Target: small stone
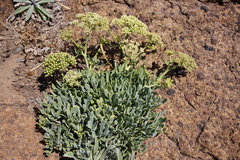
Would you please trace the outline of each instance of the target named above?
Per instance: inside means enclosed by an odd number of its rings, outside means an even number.
[[[215,48],[211,46],[205,45],[204,44],[204,49],[210,51],[215,51]]]
[[[182,41],[183,41],[185,37],[181,36],[180,36],[179,40]]]
[[[5,11],[5,8],[4,7],[0,7],[0,12],[4,13],[3,12]]]
[[[25,61],[21,58],[20,58],[18,59],[17,60],[18,63],[24,62]]]
[[[217,39],[213,38],[211,40],[211,44],[215,44],[213,45],[217,44]]]
[[[14,122],[14,119],[10,119],[12,118],[8,119],[8,121],[10,124],[14,124],[15,120]]]
[[[204,120],[199,121],[203,124],[206,124],[206,121]]]
[[[176,91],[173,89],[168,89],[167,92],[168,95],[173,95]]]
[[[87,8],[85,7],[83,8],[84,12],[89,12]]]
[[[33,157],[37,156],[37,153],[33,153],[32,155]]]
[[[13,117],[16,119],[20,116],[18,114],[14,113]]]
[[[197,127],[200,129],[198,130],[202,130],[202,125],[201,124],[197,124]]]
[[[190,103],[191,103],[192,99],[192,96],[186,92],[185,94],[184,92],[184,97],[187,102]]]
[[[28,105],[27,110],[31,112],[34,112],[34,107],[32,105]]]
[[[183,123],[182,122],[178,122],[178,125],[181,127],[183,127]]]
[[[201,6],[200,9],[206,11],[204,12],[208,12],[209,11],[208,7],[204,6]]]
[[[240,108],[237,108],[237,111],[240,112]]]
[[[155,143],[152,139],[149,143],[150,146],[154,145],[154,143]]]
[[[206,78],[204,74],[201,72],[197,74],[197,80],[201,81],[205,79]]]
[[[194,144],[194,143],[191,139],[189,142],[190,146],[193,146]]]

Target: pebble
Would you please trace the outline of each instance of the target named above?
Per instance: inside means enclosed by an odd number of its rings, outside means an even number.
[[[181,36],[180,36],[179,40],[182,41],[183,41],[185,37]]]
[[[13,50],[13,52],[11,53],[16,54],[22,52],[23,52],[23,46],[21,45],[17,47]]]
[[[34,112],[34,107],[32,105],[28,105],[27,110],[31,112]]]
[[[197,80],[201,81],[205,79],[206,78],[204,74],[201,72],[197,74]]]
[[[150,146],[154,145],[155,143],[152,139],[149,143]]]
[[[204,120],[199,121],[203,124],[204,124],[208,123]]]
[[[204,44],[204,49],[210,51],[215,51],[215,48],[211,46],[205,45]]]
[[[206,11],[204,12],[208,12],[209,11],[208,7],[204,6],[201,6],[200,9]]]
[[[18,59],[17,60],[18,63],[24,62],[25,61],[21,58],[20,58]]]
[[[37,153],[33,153],[32,156],[35,157],[37,156]]]
[[[173,89],[168,89],[167,92],[168,95],[173,95],[176,91]]]
[[[4,12],[6,9],[4,7],[0,7],[0,12]]]
[[[240,112],[240,108],[237,108],[237,111]]]
[[[198,130],[202,130],[202,125],[201,124],[197,124],[197,127],[200,129]]]
[[[215,45],[216,43],[217,45],[217,39],[212,38],[211,40],[211,44]]]
[[[183,123],[182,122],[178,122],[178,125],[181,127],[183,127]]]

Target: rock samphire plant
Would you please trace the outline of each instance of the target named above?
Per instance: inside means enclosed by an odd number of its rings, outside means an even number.
[[[144,66],[140,64],[142,54],[147,50],[153,50],[163,45],[160,38],[157,34],[147,31],[147,26],[133,16],[125,16],[111,21],[95,13],[89,13],[76,15],[81,21],[74,21],[73,24],[85,29],[86,37],[85,42],[79,43],[72,38],[72,32],[69,28],[62,31],[61,36],[63,39],[72,41],[76,46],[76,57],[83,57],[85,64],[85,69],[81,70],[65,70],[69,64],[73,65],[77,62],[71,59],[71,56],[64,53],[54,53],[47,58],[44,63],[44,67],[46,76],[50,76],[57,70],[61,70],[63,75],[62,80],[53,85],[53,92],[44,95],[44,100],[41,104],[41,114],[39,118],[39,125],[45,131],[44,138],[46,146],[46,155],[54,151],[60,151],[64,157],[69,157],[78,160],[121,160],[126,159],[133,160],[136,153],[140,153],[146,149],[144,142],[147,138],[156,136],[158,134],[163,132],[163,122],[167,119],[162,117],[165,111],[161,113],[154,111],[157,107],[165,103],[167,99],[163,99],[155,94],[155,90],[163,85],[168,86],[172,81],[168,79],[164,82],[165,74],[179,66],[190,70],[196,68],[194,60],[190,57],[182,53],[174,56],[175,51],[167,51],[170,60],[164,62],[167,66],[165,71],[160,76],[152,75]],[[89,43],[92,32],[101,32],[99,40],[98,49],[92,59],[90,58],[89,51]],[[109,48],[114,48],[115,51],[120,53],[122,58],[112,64],[107,58],[107,52]],[[132,36],[144,36],[146,41],[143,44],[133,40]],[[98,61],[102,59],[111,69],[103,71],[101,68],[103,64]],[[115,27],[120,28],[121,34],[111,30]],[[53,61],[52,60],[59,56],[66,60]],[[109,38],[105,38],[103,32],[112,36]]]

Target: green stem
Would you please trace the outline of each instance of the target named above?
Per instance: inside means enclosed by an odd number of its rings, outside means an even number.
[[[86,65],[86,66],[89,70],[89,64],[87,58],[87,53],[88,45],[90,37],[90,34],[88,34],[86,38],[86,42],[84,48],[84,52],[82,52],[82,54],[84,58]]]
[[[108,33],[117,41],[116,35],[115,37],[112,32],[109,30]]]
[[[162,80],[165,75],[170,71],[170,67],[168,66],[166,70],[158,77],[158,80]]]
[[[168,65],[167,63],[167,68],[166,69],[158,78],[158,80],[160,80],[164,78],[167,73],[176,68],[178,67],[176,66],[172,66],[171,68],[171,63],[169,63]]]
[[[77,41],[75,41],[71,38],[69,39],[73,42],[75,46],[79,48],[79,45],[75,42]]]

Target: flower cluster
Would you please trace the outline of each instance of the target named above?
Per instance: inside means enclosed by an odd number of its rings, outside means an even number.
[[[127,40],[129,39],[125,40],[122,43],[122,45],[121,49],[122,47],[124,54],[125,52],[125,60],[130,60],[130,62],[132,62],[136,61],[136,58],[144,52],[144,49],[140,47],[140,44],[131,40]]]
[[[112,25],[114,25],[115,24],[120,26],[121,28],[122,26],[122,33],[126,35],[128,35],[132,33],[138,33],[136,34],[146,35],[147,31],[147,26],[142,22],[136,18],[137,17],[124,15],[119,19],[113,19],[112,21]]]
[[[60,32],[60,38],[61,38],[66,41],[71,39],[72,38],[72,34],[73,34],[72,28],[65,28],[61,31]]]
[[[53,73],[58,70],[60,71],[64,71],[68,66],[77,64],[75,57],[65,52],[59,52],[61,53],[56,53],[50,54],[50,56],[43,62],[44,72],[47,78],[47,76],[52,76]]]
[[[174,61],[181,67],[183,67],[188,71],[192,71],[193,69],[197,69],[196,63],[194,59],[188,55],[184,53],[180,52],[177,52],[178,56]]]
[[[163,45],[163,43],[160,36],[158,34],[151,32],[147,32],[146,36],[147,36],[149,41],[148,44],[150,46],[147,46],[151,49],[156,49],[156,45],[159,45],[161,48]]]
[[[93,31],[108,31],[109,29],[109,20],[106,18],[99,15],[95,13],[89,12],[88,12],[84,14],[78,14],[75,16],[81,20],[81,23],[78,22],[78,20],[75,20],[71,23],[78,26],[79,27],[84,28],[86,33],[89,34]]]
[[[163,84],[164,87],[167,88],[171,87],[173,83],[173,80],[170,78],[166,78],[164,83]]]
[[[82,75],[81,73],[76,71],[71,70],[69,71],[65,74],[63,78],[66,83],[70,86],[74,87],[75,86],[79,86],[81,85],[79,79],[80,77],[81,79]]]

